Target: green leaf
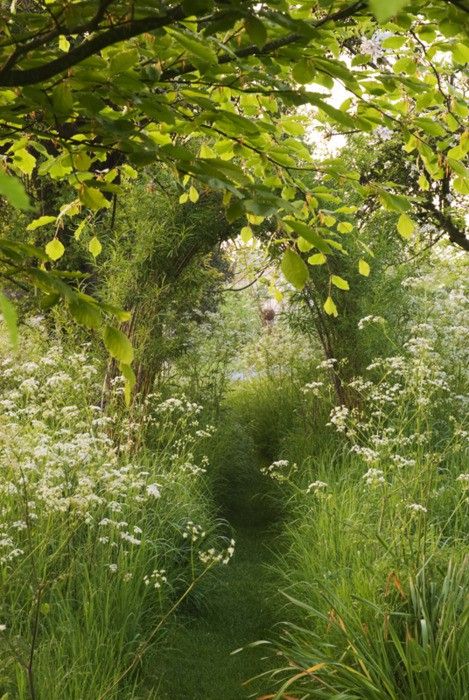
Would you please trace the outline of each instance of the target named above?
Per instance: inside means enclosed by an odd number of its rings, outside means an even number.
[[[244,21],[245,28],[248,34],[251,41],[260,48],[262,48],[266,42],[267,38],[267,31],[263,23],[256,16],[251,15]]]
[[[455,191],[463,195],[469,195],[469,177],[457,177],[453,182],[453,187]]]
[[[13,165],[17,167],[22,173],[26,175],[31,176],[32,173],[36,164],[36,158],[25,149],[14,150],[13,159]]]
[[[293,68],[292,72],[292,76],[297,83],[302,84],[306,84],[312,81],[315,75],[315,69],[313,64],[309,59],[303,58],[298,61]]]
[[[313,266],[317,265],[321,265],[325,264],[327,260],[326,256],[322,253],[318,253],[318,254],[313,255],[308,258],[308,263]]]
[[[286,218],[282,220],[298,234],[308,241],[319,250],[325,254],[332,252],[330,248],[320,235],[309,226],[301,222],[291,218]]]
[[[250,226],[243,226],[240,233],[241,240],[245,243],[249,242],[253,237],[253,232]]]
[[[304,253],[309,251],[315,246],[308,241],[302,237],[301,236],[296,240],[296,244],[299,250]]]
[[[123,51],[117,51],[112,56],[110,60],[110,65],[109,69],[111,74],[114,75],[124,72],[134,66],[139,61],[139,55],[137,49],[128,49]]]
[[[70,47],[70,43],[64,35],[60,35],[59,38],[59,48],[64,52],[68,52]]]
[[[379,22],[383,22],[396,15],[407,5],[409,0],[369,0],[369,5]]]
[[[451,50],[453,55],[453,59],[454,59],[456,63],[463,65],[469,62],[469,45],[461,43],[457,43]]]
[[[308,101],[323,111],[332,121],[345,127],[355,129],[357,125],[356,118],[353,117],[331,105],[320,98],[313,96],[308,96]]]
[[[353,225],[349,222],[340,222],[337,227],[337,230],[341,233],[349,233],[354,230],[353,229]]]
[[[96,305],[85,300],[75,297],[69,302],[69,309],[72,316],[80,325],[92,329],[97,329],[101,325],[102,317],[100,310]]]
[[[18,209],[27,210],[32,209],[24,187],[21,181],[15,177],[2,172],[0,172],[0,194],[6,198],[11,205]]]
[[[405,212],[411,209],[411,205],[408,199],[401,195],[396,195],[385,191],[381,191],[380,195],[380,199],[382,204],[387,210],[392,211],[401,212]]]
[[[40,227],[47,225],[56,221],[56,217],[54,216],[45,215],[38,218],[34,220],[27,225],[26,230],[30,231],[35,230]]]
[[[61,242],[58,238],[55,238],[49,241],[45,247],[45,251],[51,260],[55,261],[61,258],[65,252],[65,248]]]
[[[405,239],[409,239],[415,229],[415,223],[407,214],[403,213],[398,219],[397,228],[400,235]]]
[[[110,206],[110,202],[108,201],[100,190],[96,188],[84,186],[80,192],[80,199],[85,206],[92,210],[96,210]]]
[[[304,287],[309,278],[309,274],[307,266],[301,257],[294,251],[288,248],[283,255],[281,263],[281,269],[286,279],[295,287],[300,290]]]
[[[130,365],[122,363],[120,365],[120,370],[125,380],[124,389],[124,396],[126,405],[129,406],[131,401],[131,397],[132,391],[136,383],[136,377],[134,372]]]
[[[174,37],[175,40],[196,59],[198,59],[207,64],[217,64],[218,60],[215,52],[209,44],[207,40],[203,41],[193,35],[191,35],[172,29],[166,28],[167,33]]]
[[[87,219],[83,219],[79,224],[74,233],[74,239],[79,240],[82,233],[87,223]]]
[[[427,191],[430,189],[430,185],[425,175],[421,173],[418,179],[418,182],[419,186],[422,191]]]
[[[427,133],[432,136],[443,137],[447,135],[447,133],[443,126],[434,119],[432,119],[425,117],[420,117],[415,119],[415,124],[425,131]]]
[[[102,252],[102,246],[99,240],[95,235],[89,242],[88,247],[89,252],[93,255],[94,259],[95,258]]]
[[[55,113],[61,116],[67,116],[72,112],[74,104],[73,95],[67,82],[65,80],[55,87],[52,93],[52,102]]]
[[[14,348],[16,348],[18,343],[17,315],[16,308],[8,298],[0,290],[0,311],[3,317],[3,320],[6,326],[11,343]]]
[[[188,195],[189,199],[192,203],[196,203],[197,202],[199,198],[199,194],[197,190],[194,186],[189,187],[189,191]]]
[[[338,313],[337,308],[331,296],[328,296],[323,306],[324,309],[327,314],[336,317],[338,316]]]
[[[133,348],[127,336],[117,328],[107,325],[104,330],[103,337],[104,344],[111,356],[126,365],[130,365],[133,360],[134,355]]]
[[[331,275],[330,280],[333,285],[342,290],[348,291],[350,288],[348,281],[337,275]]]
[[[358,265],[358,270],[361,275],[368,277],[370,273],[370,266],[365,260],[361,259],[360,258]]]
[[[382,42],[383,48],[398,49],[402,47],[407,41],[407,37],[403,36],[394,36],[386,38]]]

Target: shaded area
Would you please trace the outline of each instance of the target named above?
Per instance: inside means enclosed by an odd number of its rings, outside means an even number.
[[[230,565],[224,568],[217,586],[207,601],[207,607],[197,613],[179,617],[169,635],[164,659],[165,673],[158,697],[162,700],[242,700],[251,696],[259,686],[256,681],[243,686],[245,681],[269,669],[272,665],[270,648],[263,646],[246,649],[234,655],[230,653],[238,648],[265,637],[279,618],[280,612],[275,604],[274,587],[266,565],[272,559],[275,545],[276,533],[274,528],[242,525],[235,527],[236,553]]]

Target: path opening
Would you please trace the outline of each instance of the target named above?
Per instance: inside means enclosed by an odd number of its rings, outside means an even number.
[[[164,663],[165,671],[161,691],[157,696],[163,700],[245,700],[262,688],[262,682],[254,681],[246,685],[247,680],[269,670],[272,666],[270,647],[254,646],[232,655],[235,650],[270,636],[271,629],[279,619],[278,607],[275,603],[275,587],[273,577],[267,565],[274,558],[279,529],[275,524],[232,523],[236,545],[236,553],[230,564],[223,570],[217,583],[203,609],[194,613],[178,616],[167,639]]]

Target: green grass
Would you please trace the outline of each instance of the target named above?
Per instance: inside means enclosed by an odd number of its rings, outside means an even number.
[[[250,697],[255,688],[259,689],[259,682],[243,685],[248,680],[272,667],[272,659],[267,657],[265,647],[261,646],[246,649],[233,655],[234,650],[266,637],[279,617],[279,607],[272,595],[274,582],[266,564],[272,561],[276,537],[275,531],[263,528],[241,525],[235,528],[236,552],[232,561],[219,576],[217,587],[212,591],[203,609],[196,612],[181,614],[166,639],[166,653],[158,660],[165,668],[164,676],[157,695],[159,700],[240,700]]]

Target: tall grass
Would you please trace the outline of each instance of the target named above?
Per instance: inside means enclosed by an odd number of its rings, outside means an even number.
[[[277,684],[271,698],[316,697],[464,700],[469,686],[469,572],[467,552],[469,474],[466,467],[465,434],[458,411],[461,376],[458,364],[451,373],[431,336],[431,326],[418,326],[399,355],[379,359],[370,366],[367,377],[353,379],[348,385],[356,399],[353,405],[332,408],[328,424],[331,438],[319,451],[314,428],[296,428],[285,436],[279,454],[298,467],[281,480],[291,516],[285,530],[283,554],[279,557],[276,571],[283,579],[283,588],[288,605],[287,621],[276,647],[286,663],[273,674]]]
[[[122,387],[118,379],[104,408],[100,404],[102,382],[99,365],[86,350],[74,353],[57,342],[47,346],[48,337],[38,320],[23,336],[24,347],[15,357],[2,348],[0,463],[1,467],[0,502],[2,521],[0,528],[0,695],[21,699],[139,698],[138,671],[148,649],[161,641],[169,614],[190,594],[197,596],[198,584],[220,560],[230,559],[232,546],[217,524],[210,496],[203,480],[204,460],[196,463],[194,454],[212,434],[199,420],[201,407],[183,398],[164,400],[155,395],[129,413],[119,410]]]

